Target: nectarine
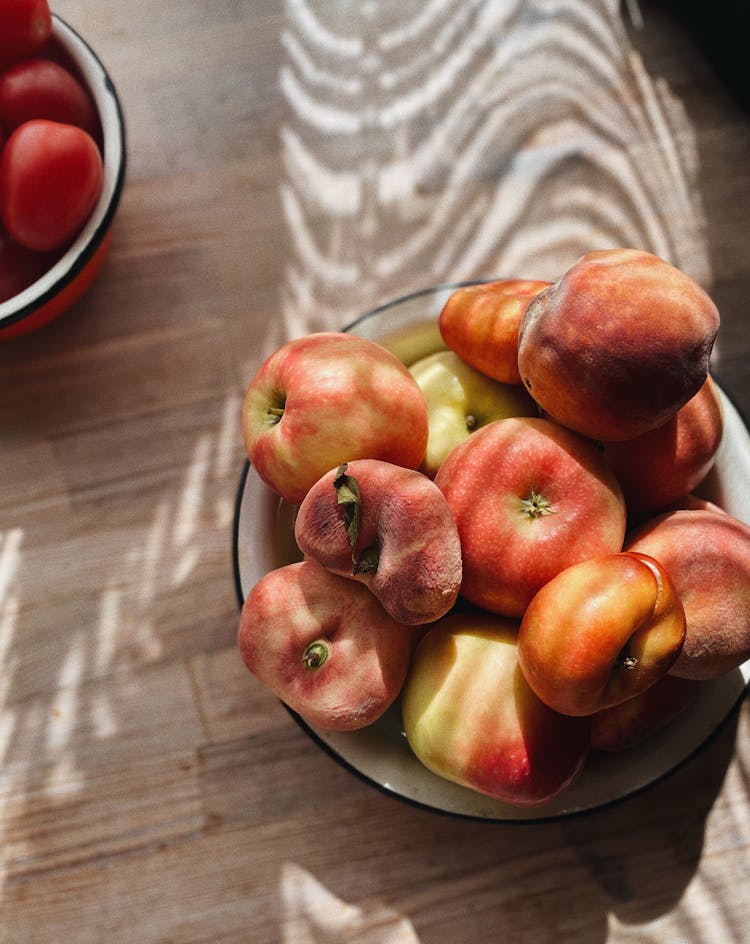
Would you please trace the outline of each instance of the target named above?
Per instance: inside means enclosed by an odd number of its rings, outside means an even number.
[[[685,636],[685,614],[680,600],[666,570],[657,561],[641,553],[618,553],[587,560],[565,569],[541,588],[523,614],[518,639],[519,663],[530,686],[548,706],[566,715],[588,715],[632,698],[663,677],[679,655]]]
[[[631,439],[661,425],[698,392],[707,377],[711,352],[719,326],[719,313],[706,291],[691,277],[652,254],[634,249],[613,249],[585,254],[556,282],[530,302],[520,325],[518,362],[523,384],[548,416],[590,438],[606,442]]]
[[[489,377],[506,384],[521,384],[521,378],[518,366],[518,335],[522,318],[531,300],[549,286],[550,282],[518,279],[506,279],[459,287],[449,297],[440,313],[439,326],[441,336],[447,347],[458,354],[465,362]]]

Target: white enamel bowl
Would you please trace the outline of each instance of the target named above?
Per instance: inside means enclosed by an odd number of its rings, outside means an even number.
[[[704,685],[697,701],[683,715],[644,744],[617,755],[592,754],[580,779],[554,801],[533,809],[516,808],[441,779],[426,769],[412,754],[402,730],[398,702],[370,728],[350,733],[327,732],[309,725],[292,712],[294,718],[318,745],[331,754],[336,760],[374,786],[404,800],[442,813],[490,821],[538,821],[590,811],[632,796],[677,769],[700,750],[740,704],[750,680],[750,661],[716,681]],[[291,510],[280,503],[247,464],[243,472],[238,493],[234,535],[235,571],[240,604],[255,582],[267,571],[289,561],[294,549],[291,533]],[[385,344],[408,363],[442,346],[436,320],[445,301],[456,286],[441,286],[400,299],[363,316],[346,330]],[[699,492],[749,524],[746,497],[750,490],[750,437],[736,408],[722,391],[726,428],[714,470]]]

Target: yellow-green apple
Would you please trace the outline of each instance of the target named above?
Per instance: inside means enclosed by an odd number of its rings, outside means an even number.
[[[605,444],[605,452],[621,485],[628,509],[630,513],[651,512],[665,508],[692,491],[705,477],[714,463],[723,432],[723,413],[717,386],[709,375],[700,390],[663,425],[625,442],[614,442]]]
[[[417,646],[402,695],[402,718],[407,740],[417,758],[438,776],[505,802],[524,807],[546,803],[572,784],[584,766],[589,746],[589,719],[566,717],[545,706],[528,686],[519,668],[516,643],[517,622],[479,612],[455,612],[431,627]]]
[[[486,425],[453,450],[438,471],[435,482],[443,492],[459,529],[463,561],[462,596],[481,608],[507,616],[520,617],[535,593],[559,571],[582,560],[621,550],[626,524],[626,509],[619,484],[600,450],[591,442],[551,421],[537,418],[509,418]]]
[[[428,435],[427,408],[424,395],[404,364],[396,356],[376,342],[345,333],[321,332],[287,342],[263,362],[248,386],[242,408],[242,428],[247,453],[259,476],[275,491],[292,504],[299,504],[311,485],[327,471],[342,462],[361,457],[378,458],[411,468],[418,468],[424,455]]]
[[[433,481],[421,473],[375,459],[360,459],[345,464],[327,473],[310,489],[299,507],[295,523],[295,538],[302,553],[336,574],[361,582],[375,595],[389,614],[401,623],[413,625],[431,622],[443,616],[455,603],[461,583],[461,549],[457,528],[445,498]]]
[[[490,422],[513,416],[537,416],[538,411],[535,403],[521,386],[498,382],[470,366],[452,350],[437,351],[420,359],[410,366],[410,371],[424,394],[428,410],[428,441],[421,469],[432,478],[451,450],[475,431]]]
[[[248,669],[290,708],[309,723],[329,730],[356,730],[373,722],[387,710],[402,689],[414,643],[413,632],[390,617],[367,588],[330,572],[313,561],[302,561],[270,571],[253,586],[243,605],[238,635],[239,651]]]
[[[661,425],[698,392],[708,374],[710,353],[719,327],[719,314],[713,301],[696,280],[652,254],[634,249],[613,249],[585,254],[556,282],[531,301],[520,326],[518,362],[523,383],[546,414],[583,435],[605,442],[631,439]]]
[[[625,547],[657,558],[668,571],[684,604],[687,626],[685,643],[678,659],[670,671],[677,676],[701,680],[715,678],[732,670],[750,657],[750,527],[725,512],[706,509],[687,509],[664,513],[641,525],[628,536]]]
[[[682,604],[667,571],[658,561],[639,553],[618,553],[587,560],[565,569],[539,590],[522,616],[518,637],[519,663],[528,683],[542,701],[557,711],[574,716],[589,715],[638,695],[666,674],[679,655],[685,636],[685,615]]]
[[[602,751],[617,752],[637,746],[664,728],[683,713],[696,699],[701,685],[698,681],[667,674],[641,693],[626,701],[591,715],[591,748]]]
[[[457,353],[464,361],[491,378],[507,384],[521,384],[518,366],[518,337],[521,320],[531,300],[551,284],[545,281],[505,279],[460,287],[451,294],[442,309],[439,318],[439,329],[446,346]]]

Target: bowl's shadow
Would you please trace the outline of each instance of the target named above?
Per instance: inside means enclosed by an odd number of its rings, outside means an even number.
[[[696,872],[701,858],[707,818],[721,789],[729,765],[734,755],[737,728],[742,706],[741,701],[705,745],[681,766],[638,796],[621,802],[590,816],[570,819],[565,825],[565,834],[590,878],[609,899],[611,909],[621,921],[634,924],[643,923],[669,911],[680,899]]]

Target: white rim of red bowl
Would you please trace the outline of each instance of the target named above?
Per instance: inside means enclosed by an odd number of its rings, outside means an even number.
[[[31,315],[74,279],[89,261],[107,234],[118,205],[124,182],[126,158],[125,123],[119,96],[107,71],[94,51],[76,31],[57,15],[53,14],[52,38],[75,63],[94,100],[101,123],[104,159],[102,192],[96,205],[85,225],[63,256],[43,275],[30,286],[7,301],[0,303],[0,330]]]

